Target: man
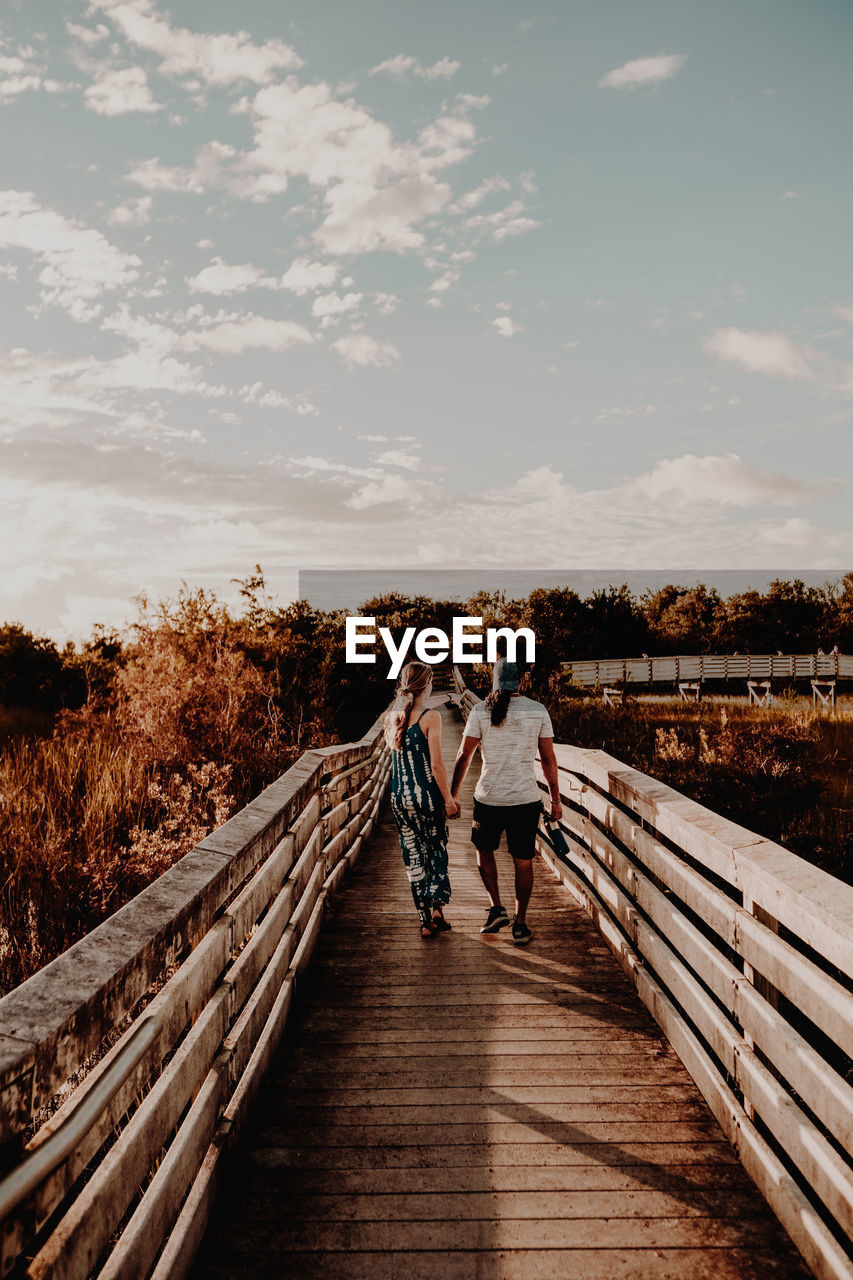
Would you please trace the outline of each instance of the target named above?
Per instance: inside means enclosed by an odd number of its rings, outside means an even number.
[[[523,670],[520,664],[503,661],[496,675],[497,688],[471,711],[455,764],[451,790],[455,800],[478,745],[484,765],[475,790],[472,841],[477,851],[478,868],[491,904],[482,933],[495,933],[511,923],[501,902],[495,852],[504,831],[515,871],[515,916],[511,926],[514,944],[525,945],[534,937],[525,919],[533,884],[533,861],[536,835],[541,813],[541,795],[535,775],[535,759],[538,751],[549,790],[551,818],[558,820],[562,815],[557,764],[553,746],[553,727],[545,706],[517,693]]]

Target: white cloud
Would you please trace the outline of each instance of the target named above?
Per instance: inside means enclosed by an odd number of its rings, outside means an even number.
[[[249,264],[230,265],[225,263],[219,258],[215,258],[211,264],[201,270],[196,276],[187,279],[190,293],[205,293],[220,296],[238,293],[260,285],[275,286],[276,282],[267,278],[261,270]]]
[[[180,346],[187,351],[208,350],[222,354],[238,354],[247,349],[264,349],[272,351],[283,351],[295,345],[303,345],[313,342],[313,335],[303,326],[291,320],[276,320],[249,313],[245,313],[234,319],[229,319],[205,329],[184,335]]]
[[[152,94],[144,70],[136,66],[127,68],[100,71],[95,82],[85,90],[84,99],[86,106],[97,113],[106,116],[116,116],[131,113],[152,113],[162,109],[162,104],[157,103]]]
[[[518,324],[508,315],[503,315],[493,319],[492,323],[500,336],[509,338],[522,331],[522,326]]]
[[[490,95],[476,95],[468,93],[460,93],[456,95],[455,104],[455,110],[463,113],[468,110],[481,110],[490,105],[492,100]]]
[[[631,482],[631,490],[655,501],[677,499],[689,504],[695,502],[709,502],[742,507],[766,505],[800,505],[837,491],[840,487],[838,482],[809,482],[745,462],[735,453],[713,456],[686,455],[658,463],[651,471]]]
[[[812,379],[816,376],[813,366],[816,356],[809,348],[797,344],[784,333],[777,331],[750,331],[729,327],[717,329],[704,340],[703,346],[706,351],[729,363],[736,364],[747,370],[792,379]]]
[[[410,55],[399,54],[373,67],[368,74],[372,76],[384,73],[401,83],[407,81],[410,74],[426,80],[449,79],[460,69],[462,64],[445,56],[427,68],[416,58]]]
[[[433,280],[429,286],[429,291],[434,294],[440,294],[449,290],[457,280],[459,275],[458,271],[447,271],[441,276]]]
[[[486,179],[476,187],[455,201],[448,211],[452,213],[466,212],[480,204],[485,198],[497,191],[510,190],[510,183],[499,174],[491,178]]]
[[[471,230],[483,234],[488,234],[497,243],[509,237],[519,235],[538,228],[542,225],[540,221],[530,218],[527,214],[523,200],[517,200],[512,202],[503,209],[491,214],[476,214],[466,219],[465,226]]]
[[[388,315],[393,313],[399,304],[400,300],[398,296],[392,293],[380,291],[373,294],[373,300],[375,308],[380,315]]]
[[[212,187],[222,186],[226,188],[239,187],[236,177],[232,177],[227,165],[236,155],[236,150],[229,145],[213,141],[203,146],[199,151],[192,167],[168,166],[155,159],[143,161],[128,174],[128,179],[147,190],[199,194]]]
[[[317,296],[313,301],[311,309],[312,315],[323,320],[338,317],[357,308],[362,299],[363,294],[352,292],[342,296],[334,293]]]
[[[785,200],[798,199],[800,195],[799,191],[792,189],[788,189],[783,193],[781,198]]]
[[[108,220],[112,225],[125,226],[140,226],[146,224],[150,219],[153,201],[151,195],[127,200],[115,207],[108,215]]]
[[[661,55],[630,60],[621,67],[610,71],[598,82],[599,87],[611,87],[621,89],[631,89],[647,85],[660,83],[673,77],[679,71],[686,61],[686,55]]]
[[[387,367],[400,358],[400,352],[391,342],[378,340],[361,333],[354,333],[345,336],[331,344],[331,349],[335,351],[350,369],[357,367]]]
[[[377,481],[371,481],[359,488],[345,504],[352,510],[363,510],[411,501],[412,497],[412,483],[410,479],[397,473],[389,473]]]
[[[136,256],[120,252],[100,233],[41,205],[32,193],[8,190],[0,192],[0,247],[24,249],[35,255],[43,264],[38,279],[42,287],[42,300],[45,305],[56,304],[66,309],[75,320],[83,321],[94,318],[101,311],[96,301],[104,292],[124,287],[138,279],[140,261]]]
[[[62,90],[64,86],[58,82],[46,76],[45,71],[37,59],[35,50],[30,46],[21,46],[12,50],[9,40],[0,39],[0,103],[8,102],[16,98],[19,94],[29,91],[37,91],[56,93]]]
[[[267,389],[262,383],[258,382],[253,384],[248,384],[241,387],[235,394],[245,403],[257,405],[263,408],[280,409],[285,409],[301,416],[316,416],[321,412],[306,395],[289,396],[275,389]]]
[[[501,64],[493,64],[491,69],[493,77],[498,77],[502,75],[509,69],[509,63],[503,63]]]
[[[70,37],[89,47],[99,44],[110,35],[110,30],[105,24],[100,23],[94,28],[87,27],[68,21],[65,26]]]
[[[396,467],[411,471],[419,471],[424,470],[424,464],[421,458],[412,450],[393,449],[385,451],[378,455],[375,460],[379,465]]]
[[[292,48],[279,39],[272,39],[257,45],[246,32],[216,34],[195,32],[171,25],[169,19],[159,14],[152,0],[90,0],[90,12],[101,10],[107,15],[129,43],[153,53],[160,58],[159,73],[163,75],[214,86],[224,86],[243,81],[263,85],[273,80],[279,72],[297,69],[303,63]]]
[[[333,87],[321,82],[301,85],[291,76],[287,81],[261,89],[252,100],[244,99],[237,106],[252,118],[255,133],[253,149],[240,153],[227,144],[212,142],[200,149],[191,167],[170,166],[152,158],[136,166],[128,177],[145,189],[194,193],[219,188],[239,199],[262,201],[285,191],[293,178],[301,178],[321,193],[320,220],[312,239],[327,253],[337,255],[360,254],[380,250],[402,253],[422,248],[425,238],[419,224],[441,212],[450,201],[451,189],[438,175],[470,155],[477,143],[476,129],[463,114],[445,114],[423,127],[412,141],[396,143],[388,125],[378,120],[352,99],[340,99]],[[497,238],[526,229],[520,225],[493,229]]]
[[[328,288],[335,283],[338,273],[337,265],[330,263],[313,262],[306,258],[298,258],[293,261],[281,280],[281,286],[301,296],[321,288]]]

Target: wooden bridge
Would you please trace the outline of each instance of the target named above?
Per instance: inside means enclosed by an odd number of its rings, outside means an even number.
[[[503,935],[480,936],[485,904],[468,841],[468,812],[451,827],[452,933],[421,941],[389,811],[381,806],[390,764],[378,722],[360,743],[308,753],[276,783],[110,920],[0,1002],[0,1124],[7,1174],[0,1184],[3,1275],[130,1278],[425,1277],[472,1280],[556,1277],[853,1277],[853,993],[853,889],[600,752],[557,746],[570,855],[559,862],[543,843],[530,918],[535,940],[524,950]],[[115,1043],[33,1135],[32,1121],[109,1034]],[[446,754],[452,758],[462,725],[445,713]]]

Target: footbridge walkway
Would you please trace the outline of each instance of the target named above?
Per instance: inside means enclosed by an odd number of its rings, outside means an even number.
[[[269,1280],[273,1277],[511,1279],[853,1277],[853,1087],[853,890],[762,838],[723,819],[602,753],[558,745],[569,854],[560,861],[542,842],[527,949],[479,932],[485,906],[468,839],[472,777],[459,821],[451,824],[452,932],[421,940],[387,805],[388,754],[378,721],[360,743],[306,753],[292,769],[110,920],[0,1002],[0,1135],[6,1172],[0,1183],[2,1274],[57,1278]],[[444,712],[445,752],[452,760],[463,728],[457,712]]]

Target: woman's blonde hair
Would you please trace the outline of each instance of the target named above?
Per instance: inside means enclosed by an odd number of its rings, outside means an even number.
[[[429,665],[416,661],[412,661],[404,666],[400,674],[395,698],[387,714],[385,724],[385,740],[392,749],[400,749],[407,718],[415,699],[428,688],[432,678],[432,670]]]

